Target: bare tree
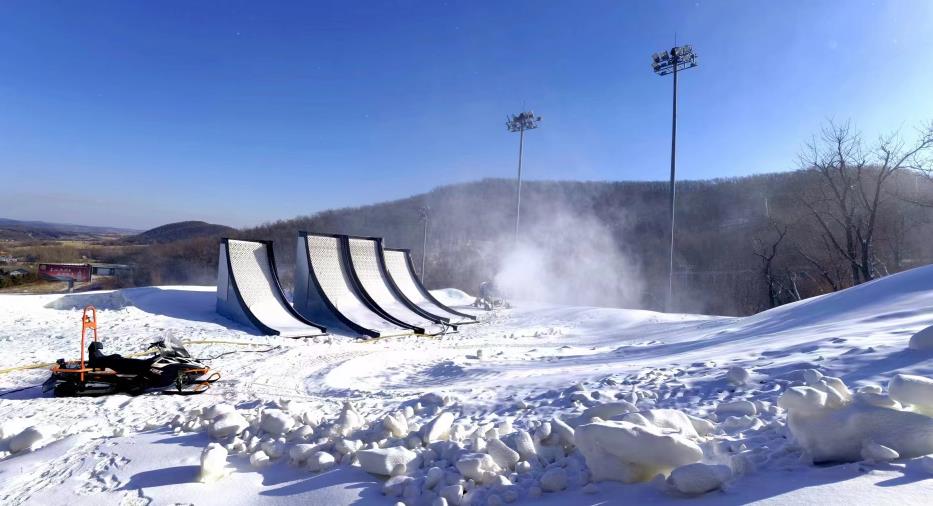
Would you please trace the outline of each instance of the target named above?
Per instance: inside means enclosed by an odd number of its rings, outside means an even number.
[[[754,255],[760,258],[761,264],[761,273],[764,281],[767,288],[769,308],[777,307],[780,303],[780,293],[782,290],[775,274],[774,262],[779,250],[780,245],[784,240],[787,234],[787,226],[780,224],[773,220],[769,220],[769,230],[767,234],[762,234],[754,238]]]
[[[821,130],[820,136],[808,143],[800,157],[803,166],[816,175],[816,183],[799,199],[821,231],[823,241],[839,256],[847,262],[852,284],[857,284],[874,279],[878,274],[878,263],[874,249],[879,213],[886,205],[890,195],[885,188],[893,175],[902,170],[924,170],[928,168],[924,157],[933,147],[933,123],[921,131],[917,140],[909,145],[896,133],[879,139],[875,149],[866,151],[859,133],[848,123],[840,125],[831,122]]]

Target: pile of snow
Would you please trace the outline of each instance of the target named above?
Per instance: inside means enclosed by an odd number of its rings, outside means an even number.
[[[913,350],[933,350],[933,326],[930,326],[914,334],[909,341],[909,348]]]
[[[650,422],[640,425],[628,422],[601,421],[587,424],[577,428],[575,435],[576,444],[585,457],[594,481],[614,480],[630,483],[649,480],[658,474],[668,474],[676,467],[699,462],[703,457],[703,452],[697,444],[686,437],[672,433],[667,433]]]
[[[27,420],[20,419],[14,419],[3,422],[0,426],[0,458],[9,453],[16,454],[35,450],[55,441],[61,432],[60,428],[51,424],[43,424],[29,425]]]
[[[447,289],[430,290],[431,295],[444,305],[452,307],[463,306],[467,306],[473,304],[476,298],[461,290],[453,288],[445,288]]]
[[[817,371],[812,371],[806,378],[806,386],[793,386],[781,395],[778,405],[787,411],[788,426],[795,439],[814,462],[839,462],[865,460],[892,460],[899,457],[910,458],[933,453],[933,417],[905,409],[903,404],[907,403],[924,411],[933,407],[933,380],[919,377],[898,375],[891,380],[887,396],[878,387],[866,387],[852,393],[840,378],[824,376]]]
[[[905,409],[909,409],[929,416],[933,416],[933,380],[928,378],[919,376],[902,374],[897,374],[890,380],[888,388],[890,398],[900,403]]]

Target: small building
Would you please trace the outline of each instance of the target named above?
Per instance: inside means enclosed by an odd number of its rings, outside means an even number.
[[[109,276],[126,275],[132,273],[132,266],[121,264],[91,264],[92,272],[93,276]]]
[[[8,276],[12,278],[20,278],[30,274],[30,273],[31,272],[26,269],[19,268],[8,272]]]

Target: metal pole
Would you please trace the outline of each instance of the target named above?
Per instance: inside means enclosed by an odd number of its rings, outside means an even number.
[[[677,63],[676,48],[672,50],[673,68],[673,101],[672,124],[671,164],[670,177],[669,198],[670,202],[670,230],[671,228],[670,243],[669,274],[669,287],[667,297],[667,311],[673,311],[673,281],[674,263],[675,231],[675,209],[676,191],[675,187],[676,141],[677,103]]]
[[[422,281],[424,284],[426,277],[426,273],[425,269],[426,265],[427,249],[428,224],[429,217],[427,212],[425,212],[424,217],[423,245],[423,250],[421,270],[421,275]]]
[[[517,244],[518,238],[520,219],[521,193],[523,150],[523,137],[525,129],[523,125],[520,129],[520,143],[518,167],[517,185],[516,206],[515,235],[514,239]]]

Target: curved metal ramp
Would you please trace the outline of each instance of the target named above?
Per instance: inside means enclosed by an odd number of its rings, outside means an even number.
[[[389,276],[384,263],[382,238],[372,238],[345,236],[340,239],[345,242],[349,262],[351,277],[358,287],[377,308],[381,312],[404,325],[419,329],[421,333],[434,334],[443,332],[448,325],[448,321],[423,311],[404,297]]]
[[[326,334],[326,329],[302,317],[290,304],[283,293],[275,267],[272,241],[246,241],[225,238],[221,240],[219,251],[216,309],[219,314],[238,322],[255,327],[265,334],[294,338],[316,336]]]
[[[459,325],[476,322],[476,317],[465,313],[459,312],[443,304],[430,294],[416,274],[414,269],[409,250],[384,248],[384,257],[386,269],[391,279],[405,298],[426,312],[435,316],[445,318],[452,324]]]
[[[363,336],[376,337],[410,334],[422,329],[413,329],[391,320],[372,307],[364,294],[360,293],[350,274],[345,246],[340,236],[299,232],[296,249],[295,290],[295,309],[303,315],[319,321],[333,322]]]

